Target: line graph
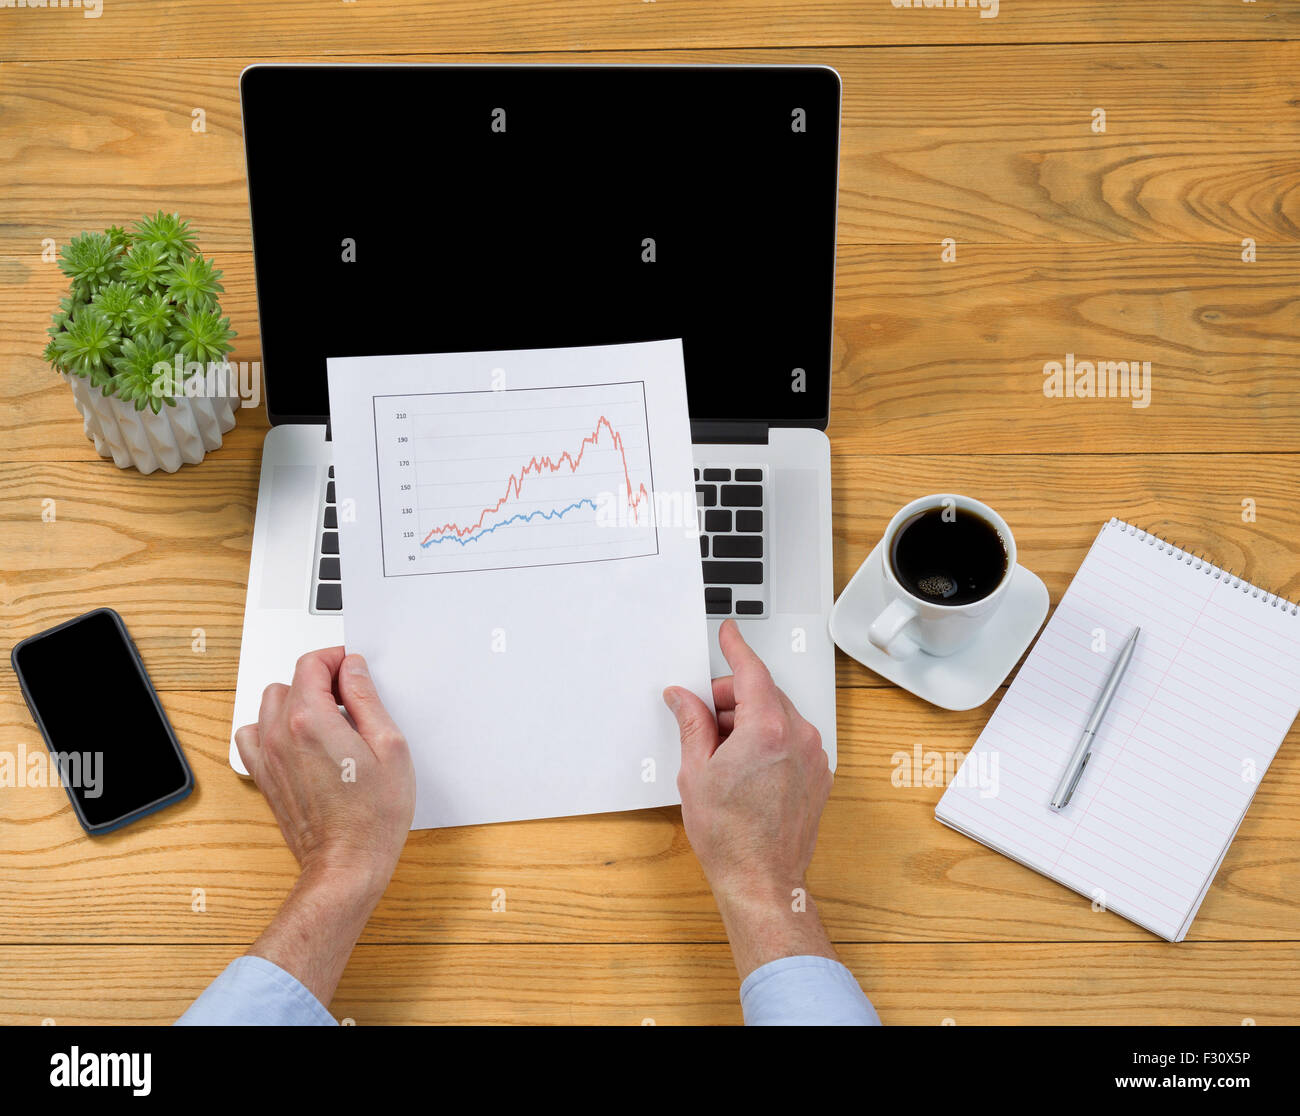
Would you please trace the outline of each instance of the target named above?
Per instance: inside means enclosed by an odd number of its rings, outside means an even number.
[[[385,576],[434,574],[631,558],[658,553],[649,438],[642,381],[609,384],[374,396],[373,405]]]
[[[591,498],[584,498],[563,508],[549,511],[536,511],[526,514],[516,514],[477,531],[464,538],[457,532],[435,536],[438,530],[436,527],[421,543],[422,548],[451,541],[464,546],[494,532],[499,528],[517,522],[529,522],[537,518],[551,519],[560,518],[569,511],[587,505],[594,511],[598,510],[598,505]]]
[[[485,508],[474,523],[464,527],[450,522],[434,527],[420,544],[427,545],[437,535],[441,536],[450,531],[462,539],[483,529],[485,520],[494,515],[511,499],[512,493],[517,498],[521,495],[523,478],[530,473],[542,474],[543,470],[558,472],[567,464],[571,472],[577,472],[589,446],[596,445],[603,429],[608,431],[608,438],[621,457],[626,490],[630,494],[625,501],[635,518],[639,518],[643,507],[649,500],[649,492],[644,483],[634,488],[621,435],[616,431],[608,418],[602,414],[596,424],[596,429],[584,439],[575,458],[565,449],[555,461],[550,456],[532,457],[518,473],[510,474],[504,495],[490,508]],[[585,499],[569,506],[565,511],[578,507],[583,503],[590,503],[593,510],[598,510],[593,500]],[[521,519],[527,521],[533,517],[514,516],[508,522]]]

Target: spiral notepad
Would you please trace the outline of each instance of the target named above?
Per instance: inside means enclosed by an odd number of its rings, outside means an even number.
[[[1047,626],[935,810],[938,820],[1173,942],[1184,939],[1258,785],[1300,710],[1300,608],[1198,556],[1114,518],[1103,527]],[[1095,740],[1093,753],[1069,806],[1057,813],[1047,805],[1117,655],[1134,626],[1142,628],[1132,661]]]

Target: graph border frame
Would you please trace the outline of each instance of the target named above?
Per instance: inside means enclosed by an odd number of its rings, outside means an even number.
[[[593,564],[656,557],[660,554],[658,515],[654,508],[655,485],[653,471],[653,454],[644,379],[580,384],[538,385],[527,387],[495,389],[475,389],[435,392],[397,392],[372,395],[372,422],[376,480],[380,526],[380,550],[382,575],[385,579],[418,576],[434,576],[583,564]],[[404,573],[388,573],[387,568],[387,549],[384,543],[384,506],[379,455],[379,441],[377,417],[377,401],[382,398],[409,398],[439,396],[484,394],[493,395],[532,391],[556,391],[633,385],[640,387],[646,441],[647,461],[650,477],[651,506],[654,517],[654,551],[640,554],[591,559],[526,564],[514,566],[494,566],[449,570],[416,570]]]

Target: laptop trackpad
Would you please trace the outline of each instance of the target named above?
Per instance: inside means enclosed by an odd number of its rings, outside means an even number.
[[[262,557],[259,608],[306,608],[310,580],[310,564],[314,557],[314,535],[317,524],[317,506],[319,499],[319,469],[316,465],[273,466],[269,497],[265,504],[259,503],[259,516],[265,518],[267,543]]]
[[[820,583],[821,565],[819,553],[822,522],[819,501],[820,476],[816,469],[778,468],[773,471],[775,489],[771,503],[773,520],[768,533],[773,555],[771,610],[775,614],[797,614],[816,613],[820,610],[822,597]]]

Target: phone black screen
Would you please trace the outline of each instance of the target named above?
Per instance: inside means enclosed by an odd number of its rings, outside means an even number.
[[[12,658],[35,717],[57,759],[60,777],[88,829],[111,826],[185,793],[192,784],[192,776],[135,651],[117,615],[109,610],[98,610],[21,643]]]

